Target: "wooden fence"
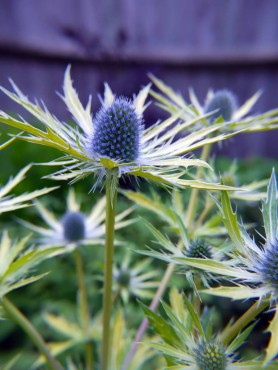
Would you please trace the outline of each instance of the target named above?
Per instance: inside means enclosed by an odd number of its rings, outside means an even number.
[[[238,94],[238,100],[242,102],[259,89],[263,89],[264,93],[256,108],[258,112],[278,106],[278,0],[272,0],[55,0],[0,0],[0,85],[9,86],[8,77],[12,78],[29,97],[41,97],[51,111],[64,120],[69,117],[55,91],[61,91],[64,68],[68,63],[72,63],[72,72],[76,87],[84,104],[89,94],[93,95],[93,109],[97,109],[99,105],[97,94],[103,91],[103,82],[107,81],[118,94],[131,95],[139,89],[141,85],[148,82],[147,73],[151,72],[188,97],[188,87],[193,87],[202,100],[210,87],[216,89],[226,87]],[[277,158],[278,132],[242,136],[224,148],[224,152],[234,156],[265,155]],[[0,108],[12,110],[18,109],[5,97],[0,94]],[[150,121],[156,118],[158,111],[151,108],[146,119]]]

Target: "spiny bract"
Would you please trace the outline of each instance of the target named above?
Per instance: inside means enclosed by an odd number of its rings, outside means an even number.
[[[62,221],[64,237],[67,241],[73,242],[84,239],[86,230],[85,225],[85,219],[84,215],[80,212],[70,212],[66,213]]]
[[[218,110],[210,116],[208,117],[208,121],[210,122],[214,122],[218,117],[222,116],[224,120],[226,122],[231,120],[233,114],[236,109],[236,105],[237,106],[235,97],[230,91],[226,90],[220,90],[215,93],[213,97],[209,100],[205,106],[204,111],[206,113],[212,112],[216,110]]]
[[[191,243],[187,251],[186,252],[186,256],[192,258],[207,258],[212,259],[212,255],[210,247],[208,246],[204,240],[201,240],[197,239]]]
[[[137,113],[131,102],[124,98],[122,97],[116,99],[108,108],[102,107],[98,113],[97,113],[94,125],[94,133],[92,141],[92,151],[100,157],[109,157],[110,159],[122,162],[133,162],[138,158],[140,146],[140,138],[143,127],[142,118]]]

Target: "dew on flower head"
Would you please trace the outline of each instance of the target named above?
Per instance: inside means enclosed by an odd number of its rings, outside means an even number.
[[[220,343],[213,340],[209,342],[202,341],[195,350],[195,359],[197,366],[198,370],[226,370],[227,364],[227,357],[223,348]]]
[[[107,157],[113,160],[124,162],[131,162],[137,159],[139,155],[140,143],[140,138],[143,126],[142,118],[137,113],[131,102],[121,96],[113,102],[108,108],[101,108],[97,114],[94,124],[94,134],[91,145],[92,145],[92,151],[100,157]]]
[[[211,249],[209,245],[207,245],[205,241],[197,239],[191,243],[186,252],[186,256],[192,258],[207,258],[211,259],[212,257]]]
[[[227,90],[221,90],[216,92],[213,96],[207,103],[204,108],[204,112],[207,113],[217,110],[216,112],[211,115],[207,118],[210,123],[214,122],[218,117],[222,116],[225,122],[230,121],[235,110],[237,105],[235,96],[229,91]]]
[[[270,287],[274,295],[277,299],[278,295],[278,239],[276,239],[276,241],[272,244],[271,244],[266,248],[265,248],[263,257],[259,260],[259,266],[258,268],[264,282],[266,284]]]
[[[86,230],[85,227],[85,219],[84,215],[80,212],[69,212],[67,213],[66,213],[62,221],[63,230],[64,238],[70,242],[75,242],[84,239]]]

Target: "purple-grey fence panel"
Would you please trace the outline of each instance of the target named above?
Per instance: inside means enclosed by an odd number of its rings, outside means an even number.
[[[265,92],[257,105],[256,112],[277,107],[278,73],[278,0],[211,0],[58,0],[0,0],[0,84],[8,87],[8,77],[12,78],[28,96],[42,98],[51,111],[63,119],[69,118],[61,100],[54,92],[61,90],[64,69],[69,62],[73,65],[72,74],[81,99],[85,104],[89,94],[93,95],[93,108],[95,112],[99,105],[97,94],[103,91],[103,82],[107,81],[117,93],[131,96],[143,84],[148,83],[147,73],[151,72],[161,78],[188,97],[188,87],[193,87],[202,100],[208,89],[229,88],[238,95],[238,100],[242,102],[260,88]],[[278,132],[249,135],[243,135],[224,148],[224,152],[239,156],[261,154],[277,157],[276,145],[278,137]],[[18,109],[10,101],[1,94],[0,103],[2,108],[10,110]],[[149,123],[157,118],[158,110],[150,108],[146,118]]]

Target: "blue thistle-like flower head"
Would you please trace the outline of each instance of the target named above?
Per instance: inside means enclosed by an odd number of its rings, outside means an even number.
[[[86,229],[85,224],[85,219],[84,215],[80,212],[70,212],[66,213],[62,221],[63,230],[64,236],[64,238],[70,242],[76,242],[85,238]]]
[[[216,341],[212,341],[208,342],[206,341],[202,341],[195,350],[195,360],[199,370],[226,370],[227,364],[227,357],[224,349],[221,344]]]
[[[198,239],[194,241],[190,244],[190,245],[186,252],[186,256],[192,258],[207,258],[212,259],[212,255],[210,246],[203,240]]]
[[[132,103],[125,98],[121,97],[114,100],[114,102],[108,107],[102,107],[96,116],[94,124],[94,134],[91,145],[93,152],[100,157],[107,157],[113,160],[124,162],[132,162],[138,159],[140,147],[140,139],[143,126],[143,120],[137,113]]]
[[[209,100],[205,106],[204,110],[205,114],[216,110],[218,111],[208,117],[208,121],[211,123],[215,121],[218,117],[222,116],[225,121],[230,121],[234,112],[235,111],[237,106],[235,97],[230,91],[226,90],[220,90],[215,93],[213,97]]]
[[[262,276],[264,283],[266,283],[271,289],[274,294],[274,296],[278,297],[278,241],[277,238],[273,244],[272,244],[267,248],[265,248],[265,252],[263,256],[259,261],[259,270]]]
[[[121,269],[118,274],[117,279],[118,284],[122,287],[129,287],[130,282],[131,278],[131,275],[129,270],[127,269]]]

